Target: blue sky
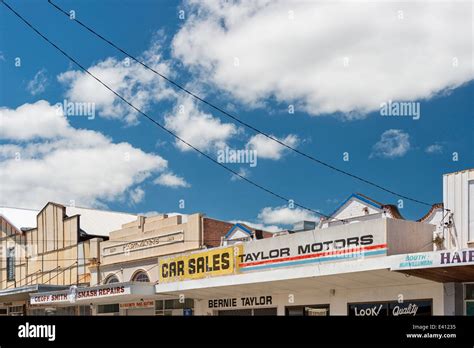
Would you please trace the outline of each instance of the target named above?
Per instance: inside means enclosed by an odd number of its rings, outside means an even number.
[[[174,79],[255,126],[281,139],[293,134],[297,148],[335,166],[408,196],[430,203],[442,202],[442,174],[473,167],[473,72],[470,64],[472,39],[464,8],[425,8],[423,12],[444,13],[439,30],[429,26],[427,19],[414,16],[417,9],[408,6],[347,9],[368,16],[373,11],[383,16],[403,8],[404,29],[394,29],[393,19],[371,23],[356,30],[338,14],[340,27],[320,33],[329,23],[314,27],[304,13],[304,4],[255,6],[234,4],[216,7],[217,2],[205,2],[201,5],[171,1],[57,1],[63,9],[74,9],[77,17],[134,55],[140,56],[155,43],[160,47],[150,51]],[[30,123],[7,120],[7,130],[0,138],[3,186],[2,205],[38,207],[49,201],[107,207],[113,210],[136,212],[203,212],[218,219],[247,221],[270,226],[282,226],[300,217],[309,217],[303,212],[288,214],[282,202],[240,180],[233,180],[230,174],[192,151],[183,151],[170,136],[143,119],[126,119],[129,112],[118,100],[99,99],[95,119],[69,117],[43,124],[41,111],[65,99],[73,101],[81,96],[82,87],[95,96],[108,93],[101,85],[86,84],[75,66],[39,37],[2,6],[0,19],[0,105],[8,118],[19,114],[19,106],[45,100],[44,108],[33,111],[41,130],[32,135],[20,132]],[[245,164],[226,164],[236,171],[243,169],[248,178],[282,195],[328,215],[352,192],[361,192],[381,202],[396,204],[399,198],[318,165],[289,151],[256,147],[263,155],[254,169]],[[196,141],[214,158],[220,145],[242,150],[255,133],[237,125],[232,127],[228,118],[201,104],[185,103],[182,96],[174,96],[163,81],[150,84],[146,77],[133,79],[142,68],[137,67],[123,82],[133,84],[132,90],[120,87],[141,103],[136,91],[146,91],[144,107],[149,115]],[[68,19],[44,1],[9,0],[10,4],[52,40],[87,67],[117,68],[124,56]],[[120,152],[116,144],[126,143],[138,153],[132,167],[119,174],[120,166],[107,167],[101,164],[115,159],[102,157],[95,162],[80,160],[94,157],[95,142],[86,143],[86,133],[74,133],[74,129],[90,130],[107,137],[100,141],[104,148]],[[378,105],[387,100],[420,102],[421,117],[417,120],[409,117],[381,117]],[[83,151],[70,168],[59,173],[46,164],[61,161],[59,139]],[[405,200],[401,213],[408,218],[420,218],[428,207]],[[293,34],[290,52],[280,16],[287,16],[299,26]],[[179,179],[182,186],[153,183],[163,173]],[[396,49],[363,31],[373,32],[374,27],[398,45]],[[194,116],[186,120],[174,116],[182,102]],[[12,161],[12,145],[23,154],[20,167]],[[340,57],[348,74],[345,78],[333,65]],[[37,145],[59,144],[39,153],[28,148]],[[443,34],[444,26],[457,35],[455,40]],[[63,133],[43,134],[52,125]],[[167,161],[166,167],[157,163],[155,155]],[[454,73],[450,57],[456,57],[457,66]],[[294,115],[287,112],[289,104],[296,106]],[[221,30],[214,35],[209,29],[219,25]],[[21,67],[14,66],[16,57],[21,57]],[[230,67],[239,58],[238,71]],[[343,152],[349,152],[349,161],[343,161]],[[205,124],[200,130],[193,120]],[[179,19],[180,10],[184,10],[185,18]],[[178,208],[182,198],[186,208]],[[134,175],[133,181],[121,176]],[[206,141],[208,136],[215,137],[215,141]],[[314,79],[307,76],[316,70]],[[377,60],[384,55],[390,60]],[[199,134],[189,133],[194,127]]]

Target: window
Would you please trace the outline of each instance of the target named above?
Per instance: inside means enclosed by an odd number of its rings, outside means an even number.
[[[276,316],[277,314],[277,308],[271,307],[273,308],[266,308],[244,309],[221,310],[217,311],[218,316]]]
[[[20,316],[24,315],[24,306],[20,305],[21,306],[10,306],[8,311],[9,315],[14,316]]]
[[[184,299],[181,303],[179,299],[169,299],[167,300],[159,300],[155,301],[155,314],[157,315],[170,316],[174,314],[177,315],[184,315],[194,308],[194,299]]]
[[[113,313],[119,313],[119,304],[109,304],[105,305],[98,305],[97,310],[97,312],[100,314]]]
[[[118,283],[119,281],[119,280],[116,275],[111,275],[107,277],[104,282],[106,284]]]
[[[432,300],[406,300],[402,302],[394,301],[373,302],[365,303],[352,303],[348,304],[348,316],[428,316],[432,315]]]
[[[143,271],[140,271],[136,273],[132,279],[132,281],[139,282],[150,282],[148,275]]]
[[[468,204],[469,209],[468,214],[468,241],[474,241],[474,181],[469,181]]]
[[[7,281],[14,281],[15,279],[15,248],[13,247],[7,249]]]
[[[465,284],[465,307],[466,315],[469,316],[474,316],[474,284]]]
[[[325,316],[329,315],[329,308],[330,308],[328,304],[323,304],[325,305],[313,305],[291,306],[286,306],[285,311],[287,316]]]

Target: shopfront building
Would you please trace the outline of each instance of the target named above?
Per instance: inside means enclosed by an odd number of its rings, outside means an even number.
[[[159,282],[155,287],[157,294],[164,293],[194,299],[197,315],[298,315],[305,316],[328,315],[442,315],[447,294],[440,283],[392,271],[391,267],[399,260],[403,251],[411,252],[425,248],[426,252],[432,248],[431,239],[434,227],[427,224],[391,219],[375,219],[361,222],[307,231],[260,240],[234,244],[230,247],[217,248],[206,251],[159,258]]]

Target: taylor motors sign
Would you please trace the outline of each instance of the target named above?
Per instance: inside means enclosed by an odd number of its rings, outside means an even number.
[[[244,244],[243,253],[239,255],[238,261],[239,272],[245,272],[283,267],[289,267],[319,263],[328,262],[346,261],[368,257],[381,256],[387,254],[386,233],[381,224],[374,223],[373,225],[362,224],[344,225],[330,228],[311,231],[300,232],[293,234],[260,240]]]
[[[394,264],[391,268],[393,270],[402,270],[413,269],[428,268],[445,267],[467,265],[474,265],[474,248],[466,248],[468,249],[446,250],[429,252],[408,254],[400,255],[396,260]]]

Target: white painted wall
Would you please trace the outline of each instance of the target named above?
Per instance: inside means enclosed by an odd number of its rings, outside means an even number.
[[[443,175],[443,198],[444,208],[450,210],[453,215],[453,219],[454,223],[451,231],[454,238],[448,240],[447,248],[467,248],[469,243],[474,244],[474,173],[474,169],[470,169],[463,171]]]
[[[246,297],[272,295],[273,299],[273,305],[267,306],[253,307],[260,308],[277,307],[277,311],[278,315],[284,315],[286,306],[330,304],[330,315],[347,315],[347,309],[348,303],[360,303],[390,301],[397,301],[400,295],[406,300],[415,300],[432,299],[433,303],[433,315],[444,315],[444,296],[443,284],[437,283],[428,283],[426,284],[420,284],[388,287],[384,286],[359,289],[354,289],[336,288],[333,294],[329,289],[308,289],[301,291],[295,291],[290,294],[278,294],[263,291],[258,293],[242,295]],[[215,314],[217,310],[212,308],[208,308],[208,300],[215,297],[195,301],[196,315],[211,315]],[[239,306],[234,308],[222,308],[225,309],[249,309],[249,307],[243,307]],[[233,297],[230,292],[228,297]]]

